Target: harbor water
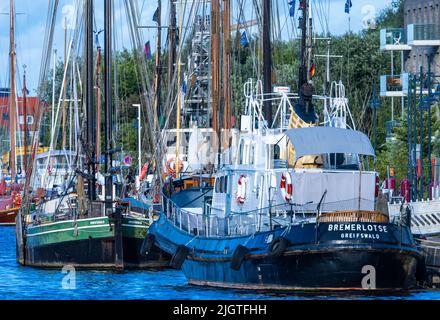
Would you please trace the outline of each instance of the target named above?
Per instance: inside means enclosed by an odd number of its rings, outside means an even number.
[[[184,275],[179,271],[174,270],[158,271],[131,271],[121,272],[99,271],[74,271],[69,269],[61,270],[44,270],[20,266],[16,261],[15,240],[15,228],[11,227],[0,228],[0,300],[7,300],[268,300],[272,299],[309,300],[314,299],[369,300],[374,299],[389,300],[440,300],[440,290],[422,290],[400,293],[375,294],[355,293],[307,293],[295,292],[283,293],[243,291],[190,286],[186,282]]]

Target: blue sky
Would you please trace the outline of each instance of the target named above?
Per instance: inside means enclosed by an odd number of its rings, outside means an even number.
[[[38,84],[38,79],[45,29],[45,25],[48,8],[48,0],[15,0],[17,16],[16,22],[17,62],[21,78],[23,70],[23,65],[27,65],[28,83],[28,88],[33,94]],[[353,5],[350,16],[350,29],[356,32],[364,28],[364,21],[378,13],[386,7],[391,4],[392,0],[352,0]],[[328,13],[328,19],[329,29],[332,34],[344,34],[348,29],[348,16],[344,11],[345,0],[312,0],[315,6]],[[8,59],[9,47],[9,15],[0,15],[0,87],[7,86],[9,63]],[[125,14],[123,10],[123,0],[115,0],[116,21],[119,26],[116,32],[118,47],[130,47],[130,41],[125,24]],[[156,0],[138,0],[139,7],[143,7],[142,16],[142,24],[153,25],[152,17],[156,7]],[[63,33],[61,19],[59,19],[57,24],[55,40],[54,44],[61,56],[63,50]],[[100,28],[103,24],[103,12],[102,1],[95,0],[97,17],[95,22]],[[9,0],[0,0],[0,13],[9,13]],[[60,11],[67,5],[73,5],[77,0],[60,0]],[[155,36],[153,31],[145,31],[144,38],[154,43]],[[283,7],[287,7],[286,3],[290,0],[275,0]],[[167,21],[166,16],[166,8],[162,13],[163,21]],[[316,17],[315,21],[322,21],[322,17]],[[296,0],[296,8],[300,1]],[[164,4],[168,0],[162,0]],[[285,13],[283,17],[287,19]]]

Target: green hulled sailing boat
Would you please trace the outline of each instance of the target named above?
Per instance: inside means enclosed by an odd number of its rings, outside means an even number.
[[[83,96],[83,118],[85,125],[79,131],[77,138],[80,146],[73,162],[69,164],[70,172],[65,175],[65,181],[59,193],[50,195],[39,192],[28,192],[24,199],[25,203],[17,218],[17,258],[19,263],[27,266],[60,268],[68,264],[78,268],[121,269],[126,268],[163,267],[168,266],[169,256],[158,249],[152,248],[146,256],[141,255],[141,248],[149,226],[152,221],[151,211],[148,206],[136,201],[125,202],[114,200],[114,177],[119,171],[113,167],[112,157],[121,150],[113,146],[112,125],[112,69],[111,65],[112,37],[112,0],[105,0],[105,151],[104,186],[101,197],[96,188],[103,176],[97,171],[98,163],[96,159],[97,131],[96,120],[100,105],[95,106],[94,96],[93,21],[93,0],[83,1],[82,11],[85,22],[85,88]],[[50,29],[46,43],[51,42],[55,21],[49,19]],[[51,1],[50,5],[54,18],[57,6]],[[55,170],[60,163],[52,162],[51,170]],[[73,42],[78,41],[80,34],[77,30]],[[65,66],[64,84],[68,68]],[[57,112],[55,122],[59,121]]]

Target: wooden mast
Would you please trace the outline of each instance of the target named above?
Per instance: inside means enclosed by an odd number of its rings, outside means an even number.
[[[220,72],[220,0],[212,0],[211,5],[211,17],[212,21],[211,30],[211,54],[212,76],[212,80],[211,84],[212,88],[212,127],[216,135],[217,148],[218,152],[218,165],[220,165],[221,142],[220,137],[220,122],[221,124],[220,115]]]
[[[299,102],[295,106],[295,112],[301,119],[307,123],[312,124],[316,122],[317,116],[312,101],[314,92],[314,88],[311,75],[310,74],[311,66],[312,44],[312,31],[311,8],[308,0],[300,0],[300,9],[302,12],[302,16],[300,20],[300,27],[302,32],[301,43],[301,64],[299,70],[298,87],[300,98]],[[309,23],[309,31],[308,28],[308,21]]]
[[[96,168],[97,171],[99,171],[101,159],[101,58],[102,56],[101,47],[98,42],[97,52],[96,71],[96,129],[96,157],[98,161]]]
[[[66,150],[67,133],[66,133],[67,111],[67,106],[66,102],[67,94],[67,77],[66,77],[62,80],[64,81],[63,85],[64,91],[63,89],[62,106],[62,150]],[[67,17],[65,17],[64,24],[64,69],[67,69],[67,63],[68,65],[67,58]],[[65,161],[64,157],[62,161]]]
[[[160,102],[161,96],[161,0],[158,0],[158,4],[157,26],[157,33],[156,56],[156,63],[155,86],[155,109],[158,117],[155,117],[155,121],[160,120],[162,115],[161,112]],[[157,124],[154,128],[158,128]]]
[[[231,6],[230,0],[223,0],[224,7],[223,10],[223,59],[223,102],[224,110],[223,119],[224,137],[223,146],[225,149],[229,148],[229,135],[231,127],[231,97],[230,82],[227,80],[230,79],[230,55],[231,51],[230,46],[230,37],[231,33],[230,26],[230,16]]]
[[[300,92],[302,87],[307,81],[308,76],[307,75],[306,49],[307,35],[307,15],[308,0],[300,0],[300,10],[302,10],[302,17],[300,21],[300,26],[302,34],[301,39],[301,63],[299,71],[298,92]]]
[[[24,128],[24,135],[23,139],[24,151],[23,160],[24,168],[23,177],[26,173],[26,178],[27,176],[27,160],[28,148],[27,135],[28,131],[27,124],[27,101],[26,74],[26,66],[24,66],[23,81],[23,98]]]
[[[181,95],[180,91],[181,83],[181,71],[182,65],[181,61],[182,55],[182,48],[183,44],[180,38],[179,41],[179,54],[177,64],[177,104],[176,127],[176,143],[177,149],[176,147],[175,167],[176,177],[179,177],[180,173],[180,163],[181,165],[180,157],[180,153],[181,131],[180,133],[181,125]],[[183,15],[182,4],[180,5],[179,22],[179,36],[182,32],[183,26]]]
[[[85,34],[86,42],[86,95],[87,117],[87,139],[88,171],[88,197],[91,202],[96,201],[96,195],[95,178],[96,168],[95,164],[96,160],[95,141],[96,128],[95,123],[95,117],[96,113],[94,103],[94,94],[93,90],[94,88],[93,73],[94,69],[93,58],[93,0],[88,0],[85,2],[86,10],[86,36]]]
[[[105,65],[104,86],[105,108],[104,112],[105,114],[105,211],[107,216],[113,217],[114,223],[115,233],[114,237],[115,241],[115,267],[122,270],[124,267],[123,255],[124,257],[122,227],[122,212],[120,207],[116,207],[115,213],[113,210],[113,174],[111,173],[112,169],[112,155],[116,152],[113,148],[113,101],[112,78],[112,22],[113,0],[105,0],[104,6],[105,16],[104,24],[105,34],[104,57]]]
[[[112,59],[111,61],[112,53],[112,32],[111,34],[112,23],[111,19],[112,15],[112,0],[105,0],[105,43],[104,58],[105,66],[104,85],[105,107],[104,114],[105,112],[105,203],[106,213],[111,212],[113,205],[113,176],[109,174],[112,164],[112,155],[111,151],[113,144],[112,125],[113,121],[112,112]]]
[[[271,0],[263,0],[263,65],[263,85],[264,93],[269,95],[272,91],[272,61],[271,38]],[[271,127],[272,123],[272,110],[271,103],[267,98],[264,102],[264,115],[267,122],[268,127]]]
[[[16,58],[15,45],[15,20],[14,1],[10,0],[10,84],[9,107],[9,113],[10,135],[10,164],[11,182],[14,183],[16,175],[16,112],[16,81],[15,77],[16,69],[15,62]]]
[[[176,13],[176,5],[173,0],[169,0],[170,12],[170,19],[169,23],[170,25],[168,31],[168,88],[169,92],[173,92],[172,88],[172,84],[174,75],[176,59],[176,32],[177,28]]]

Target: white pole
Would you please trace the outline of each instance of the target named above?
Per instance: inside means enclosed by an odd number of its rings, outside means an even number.
[[[394,78],[394,59],[393,52],[391,49],[391,77]],[[392,97],[391,100],[391,121],[394,121],[394,97]]]
[[[142,130],[141,123],[141,105],[139,104],[134,104],[133,107],[137,107],[138,109],[138,175],[136,179],[136,188],[139,189],[140,185],[140,177],[142,170],[141,148],[141,128]]]
[[[57,54],[57,50],[54,50],[53,69],[53,81],[52,85],[53,85],[52,91],[53,89],[52,96],[52,105],[51,132],[54,130],[54,126],[55,110],[55,91],[56,73],[56,66]]]
[[[402,50],[401,52],[401,78],[403,81],[403,73],[405,73],[404,59],[403,52]],[[402,96],[401,99],[401,115],[402,121],[404,118],[404,106],[405,102],[404,101],[404,96]]]

